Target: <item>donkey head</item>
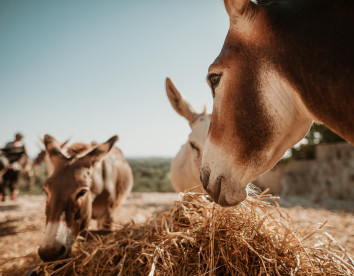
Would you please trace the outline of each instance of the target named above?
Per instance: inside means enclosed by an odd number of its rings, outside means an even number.
[[[312,123],[311,117],[295,90],[286,79],[282,76],[273,60],[277,46],[276,41],[272,41],[272,31],[263,7],[247,0],[225,0],[226,9],[230,18],[230,28],[220,55],[209,68],[208,80],[214,100],[214,104],[208,136],[204,149],[203,164],[201,171],[201,180],[205,189],[217,203],[226,206],[237,204],[246,198],[247,194],[245,189],[248,183],[254,180],[260,175],[273,167],[278,160],[282,157],[286,150],[299,141],[306,134]]]
[[[119,137],[114,136],[104,143],[100,144],[82,156],[74,156],[68,157],[63,154],[60,149],[60,144],[51,135],[45,135],[44,140],[46,150],[55,168],[52,176],[47,179],[44,185],[44,189],[47,195],[46,210],[46,228],[45,235],[38,252],[43,261],[49,261],[64,258],[69,254],[72,245],[76,237],[80,231],[88,227],[91,217],[93,196],[90,191],[92,180],[92,171],[95,165],[99,163],[110,150]]]

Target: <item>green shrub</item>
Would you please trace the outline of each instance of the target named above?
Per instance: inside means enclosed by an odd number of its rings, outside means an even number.
[[[127,159],[131,167],[133,172],[134,180],[133,192],[174,192],[169,178],[169,174],[171,159],[163,158],[148,158],[134,159],[130,158],[132,159]]]

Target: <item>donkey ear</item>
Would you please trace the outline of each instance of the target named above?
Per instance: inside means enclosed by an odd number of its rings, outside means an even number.
[[[84,166],[91,166],[100,161],[105,156],[107,155],[112,148],[115,142],[118,141],[118,136],[116,135],[107,140],[105,143],[100,144],[95,148],[84,156],[79,159],[78,162]]]
[[[62,144],[53,137],[47,134],[44,137],[43,142],[45,146],[46,150],[49,155],[51,161],[54,167],[56,168],[64,163],[69,160],[61,151],[60,149]]]
[[[63,142],[60,146],[61,150],[62,149],[70,142],[71,138],[72,137],[69,138]]]
[[[236,17],[240,17],[241,16],[246,12],[249,5],[255,5],[249,0],[224,0],[225,7],[230,19],[232,19]]]
[[[166,78],[166,92],[172,106],[178,114],[179,114],[184,117],[191,123],[197,114],[196,113],[192,107],[188,102],[189,101],[185,100],[176,88],[170,78]]]

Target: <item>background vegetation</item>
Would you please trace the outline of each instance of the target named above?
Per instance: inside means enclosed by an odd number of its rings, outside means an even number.
[[[307,135],[305,137],[303,143],[297,146],[292,147],[290,150],[291,155],[288,159],[298,160],[311,159],[315,159],[315,149],[316,145],[321,144],[326,144],[333,143],[344,142],[345,140],[333,132],[325,126],[320,124],[314,123]]]
[[[134,177],[134,181],[133,192],[174,192],[169,178],[169,174],[171,159],[167,158],[130,158],[128,161],[132,169]],[[296,146],[290,149],[290,156],[282,160],[280,163],[286,163],[292,160],[311,159],[315,159],[315,148],[316,144],[343,142],[344,140],[324,126],[318,124],[314,124],[309,132],[304,139],[302,144]],[[42,186],[46,178],[45,165],[41,164],[35,168],[34,175],[30,185],[27,177],[22,176],[20,182],[21,194],[25,193],[38,194],[42,193]]]
[[[169,174],[171,159],[159,158],[146,158],[144,159],[128,159],[128,161],[131,166],[133,173],[134,177],[134,181],[133,192],[174,192],[169,178]]]
[[[171,159],[167,158],[129,158],[128,161],[132,169],[134,180],[133,192],[174,192],[169,178],[169,174]],[[43,193],[42,187],[46,177],[45,164],[41,164],[34,169],[34,175],[30,181],[28,177],[22,175],[20,179],[20,194],[39,194]]]

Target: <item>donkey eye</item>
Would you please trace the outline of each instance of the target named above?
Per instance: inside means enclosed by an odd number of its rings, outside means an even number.
[[[214,98],[215,96],[215,88],[217,87],[219,83],[221,78],[221,74],[210,74],[208,77],[209,82],[212,90],[213,96]]]
[[[196,151],[197,155],[198,158],[200,154],[200,151],[198,147],[192,142],[189,142],[190,145],[193,150]]]
[[[77,200],[82,197],[87,193],[87,189],[82,189],[76,196],[76,200]]]

